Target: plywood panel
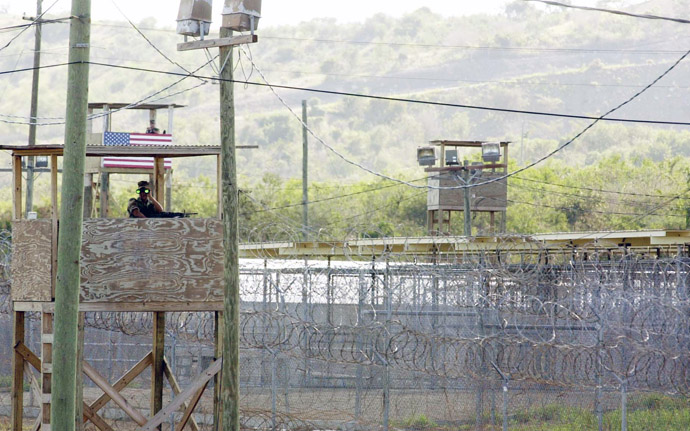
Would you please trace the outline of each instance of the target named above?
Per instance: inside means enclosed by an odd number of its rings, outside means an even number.
[[[13,301],[51,301],[51,283],[52,277],[51,270],[52,260],[51,251],[52,221],[47,219],[39,220],[14,220],[12,227],[12,273],[11,296]]]
[[[502,211],[506,209],[507,201],[507,184],[506,179],[475,187],[470,189],[471,197],[470,205],[472,211]],[[437,210],[437,209],[464,211],[464,189],[430,189],[427,196],[427,210]],[[456,172],[443,174],[429,179],[428,184],[433,187],[455,187],[464,184],[461,178],[462,172]],[[483,172],[481,177],[475,178],[471,183],[485,182],[503,175],[502,173]]]
[[[81,260],[81,302],[201,302],[222,300],[223,259],[222,236],[222,223],[215,219],[85,219]]]

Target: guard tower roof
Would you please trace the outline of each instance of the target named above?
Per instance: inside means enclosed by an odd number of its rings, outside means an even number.
[[[219,155],[221,151],[220,146],[204,146],[200,145],[188,146],[167,145],[135,146],[116,146],[88,145],[86,148],[86,156],[91,157],[117,156],[156,157],[193,157],[213,155]],[[0,150],[11,151],[13,155],[21,156],[44,155],[54,155],[63,156],[64,145],[36,145],[32,147],[24,145],[0,145]],[[258,146],[236,146],[237,149],[249,149],[258,148]]]
[[[88,103],[88,109],[102,109],[106,106],[110,109],[119,109],[129,107],[128,109],[147,110],[163,109],[174,108],[182,108],[187,105],[172,104],[143,104],[121,103],[114,103],[96,102]]]

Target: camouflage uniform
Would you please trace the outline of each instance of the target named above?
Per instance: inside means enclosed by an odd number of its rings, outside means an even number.
[[[145,203],[139,198],[131,198],[128,205],[127,210],[129,214],[130,218],[135,218],[133,211],[137,208],[146,218],[156,217],[159,213],[155,208],[154,204],[149,200]]]

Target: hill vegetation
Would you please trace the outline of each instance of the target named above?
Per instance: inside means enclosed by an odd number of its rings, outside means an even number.
[[[296,25],[260,29],[260,43],[239,50],[235,58],[235,78],[244,81],[467,106],[597,117],[632,97],[675,63],[687,50],[687,38],[676,23],[549,7],[516,0],[497,16],[441,17],[425,7],[398,19],[378,14],[358,24],[343,24],[330,20],[314,20]],[[294,236],[300,232],[302,126],[285,104],[299,114],[301,99],[309,100],[310,162],[310,216],[312,229],[334,235],[416,235],[425,233],[426,191],[398,185],[369,175],[356,164],[409,181],[426,177],[415,161],[415,149],[432,139],[511,140],[511,168],[532,163],[572,139],[593,120],[442,106],[276,88],[279,98],[266,86],[236,84],[237,144],[259,146],[259,150],[239,150],[245,238],[255,240]],[[601,121],[553,157],[510,180],[507,231],[522,233],[595,229],[685,228],[689,168],[690,132],[687,126]],[[187,144],[216,145],[219,139],[218,88],[212,81],[165,74],[196,70],[216,53],[174,51],[179,39],[169,24],[147,19],[136,24],[149,42],[124,22],[95,22],[92,33],[90,100],[96,102],[132,102],[142,100],[188,105],[175,113],[175,142]],[[687,59],[647,91],[611,116],[617,118],[687,123],[687,77],[690,70]],[[208,174],[208,159],[176,163],[176,207],[212,214],[214,204],[184,188],[196,183],[213,190],[216,178]],[[41,71],[40,123],[61,122],[50,118],[64,116],[66,67],[60,66]],[[13,121],[29,112],[30,71],[3,75],[0,82],[4,102],[0,120]],[[66,63],[68,25],[51,23],[44,28],[43,66]],[[17,38],[0,59],[0,69],[7,71],[31,66],[32,31]],[[680,17],[690,16],[690,6],[682,0],[660,0],[637,5],[630,11]],[[143,131],[147,119],[141,112],[123,112],[113,115],[113,131]],[[26,143],[27,125],[0,122],[0,143]],[[62,143],[62,124],[40,126],[39,143]],[[117,201],[131,194],[129,178],[113,182]],[[209,64],[195,73],[212,79],[218,72]],[[479,233],[489,229],[483,214],[474,217]],[[0,25],[17,24],[17,17],[2,16]],[[0,178],[3,196],[10,184],[9,175]],[[331,146],[353,163],[346,163],[323,144]],[[146,69],[128,71],[114,65]],[[101,129],[100,120],[94,120],[93,129]]]

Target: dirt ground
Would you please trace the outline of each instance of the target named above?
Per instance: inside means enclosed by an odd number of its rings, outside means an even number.
[[[360,426],[366,429],[378,429],[383,420],[383,402],[381,390],[362,391],[358,404],[355,391],[348,389],[290,389],[289,394],[279,393],[276,398],[276,420],[282,428],[341,429],[352,429],[356,418],[355,412],[358,405],[360,410]],[[392,424],[423,416],[438,423],[474,423],[476,416],[477,397],[475,393],[466,391],[392,390],[389,416]],[[270,429],[272,424],[272,401],[270,388],[248,388],[241,393],[241,412],[244,424],[248,427]],[[575,405],[586,408],[591,408],[593,393],[519,392],[510,393],[509,409],[512,411],[556,403]],[[136,424],[128,420],[123,411],[111,401],[100,413],[114,429],[120,431],[137,430]],[[202,430],[211,430],[213,403],[213,388],[208,388],[194,413]],[[121,392],[130,405],[149,417],[149,389],[129,388]],[[487,391],[483,399],[484,417],[489,419],[492,408],[499,420],[502,404],[502,394]],[[9,419],[10,393],[0,393],[0,421]],[[85,388],[84,397],[88,404],[98,398],[102,392],[96,388]],[[26,407],[37,404],[26,391],[24,399]],[[166,387],[163,404],[167,405],[170,401],[171,391]],[[26,417],[24,424],[28,429],[35,419]],[[171,429],[169,421],[163,425],[163,430]],[[93,425],[87,425],[85,430],[97,430]]]

